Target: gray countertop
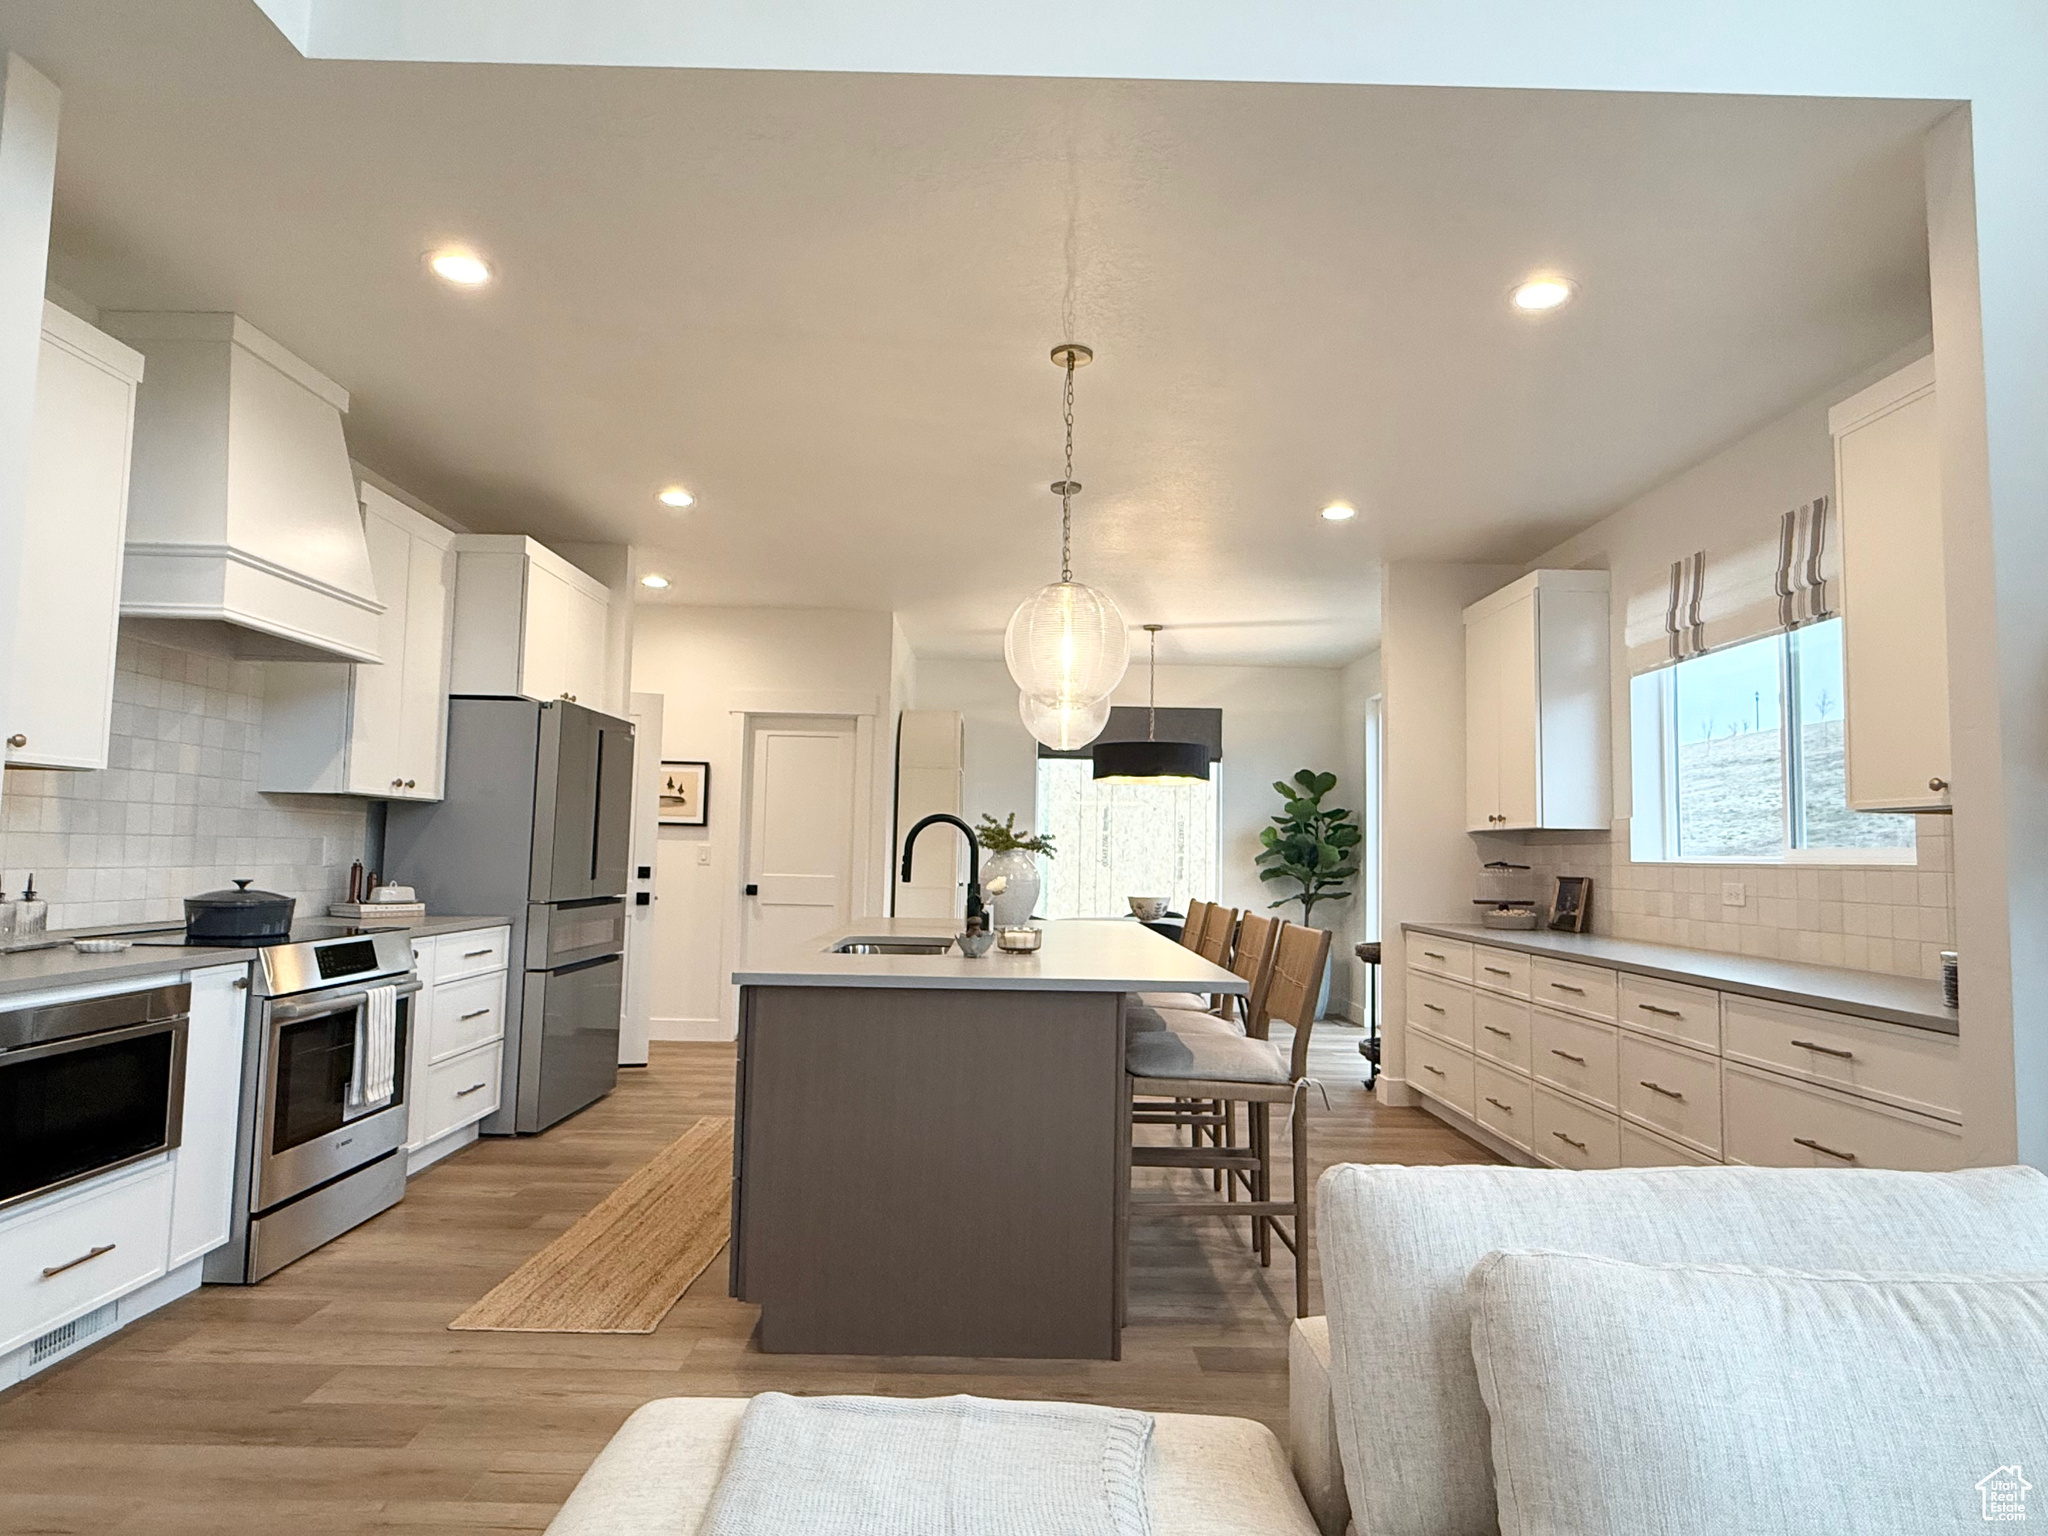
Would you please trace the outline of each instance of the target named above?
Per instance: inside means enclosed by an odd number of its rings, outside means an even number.
[[[958,923],[907,919],[868,919],[795,943],[734,974],[733,981],[742,986],[852,987],[1066,991],[1160,991],[1246,995],[1248,983],[1139,923],[1113,919],[1045,922],[1042,948],[1030,954],[1008,954],[993,948],[981,959],[968,959],[955,949],[944,955],[843,955],[829,953],[834,945],[854,936],[953,938]]]
[[[162,942],[180,935],[183,925],[171,924],[156,929],[84,929],[50,934],[54,947],[0,954],[0,1001],[74,986],[160,977],[216,966],[249,964],[253,952],[247,948],[180,945]],[[434,916],[399,926],[416,938],[509,925],[510,918],[501,916]],[[70,945],[71,938],[118,936],[136,940],[127,950],[113,954],[82,954]],[[335,922],[338,932],[341,920],[308,919]]]
[[[1941,984],[1927,980],[1583,934],[1490,929],[1476,924],[1406,924],[1403,930],[1535,955],[1552,956],[1789,1004],[1808,1006],[1953,1035],[1959,1034],[1958,1011],[1944,1005]]]

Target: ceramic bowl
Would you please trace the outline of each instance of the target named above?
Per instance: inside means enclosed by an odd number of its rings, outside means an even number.
[[[985,955],[995,941],[995,935],[985,929],[958,934],[954,942],[966,958],[980,958]]]
[[[1005,952],[1031,952],[1039,949],[1043,939],[1043,930],[1036,927],[1026,927],[1001,928],[997,932],[997,941]]]
[[[1143,922],[1156,921],[1167,912],[1169,904],[1168,898],[1134,896],[1127,898],[1131,912],[1136,918]]]

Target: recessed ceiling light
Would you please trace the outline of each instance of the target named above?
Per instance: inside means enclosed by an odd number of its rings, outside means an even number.
[[[670,579],[663,575],[652,573],[648,573],[641,578],[641,584],[650,589],[659,591],[668,589],[671,585]]]
[[[656,498],[666,506],[677,509],[689,508],[694,502],[694,497],[681,486],[671,485],[661,490]]]
[[[1511,299],[1516,308],[1529,312],[1542,312],[1556,309],[1569,301],[1575,294],[1575,285],[1567,278],[1546,275],[1531,278],[1512,289]]]
[[[1320,515],[1324,520],[1332,522],[1348,521],[1356,516],[1356,509],[1348,503],[1334,502],[1322,507]]]
[[[470,252],[458,249],[445,249],[431,254],[428,259],[429,268],[439,277],[458,286],[473,287],[488,283],[493,275],[492,269],[486,261]]]

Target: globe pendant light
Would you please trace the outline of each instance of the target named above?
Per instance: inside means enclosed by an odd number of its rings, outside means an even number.
[[[1145,624],[1151,644],[1148,672],[1148,735],[1144,741],[1099,742],[1093,749],[1093,779],[1099,782],[1189,784],[1210,779],[1209,749],[1203,743],[1156,740],[1156,636],[1163,625]]]
[[[1068,342],[1052,350],[1051,359],[1064,370],[1065,477],[1050,488],[1062,498],[1061,579],[1030,596],[1013,614],[1005,633],[1005,657],[1010,673],[1025,697],[1019,708],[1038,739],[1067,751],[1092,739],[1093,732],[1076,742],[1058,742],[1040,732],[1040,725],[1065,738],[1092,718],[1091,706],[1107,698],[1124,676],[1129,662],[1128,626],[1115,602],[1105,593],[1073,581],[1071,549],[1071,502],[1082,487],[1073,477],[1073,386],[1075,369],[1093,360],[1091,348]]]

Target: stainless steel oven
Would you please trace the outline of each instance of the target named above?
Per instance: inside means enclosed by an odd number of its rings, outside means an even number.
[[[207,1258],[204,1278],[217,1283],[254,1283],[403,1198],[407,1126],[406,1067],[418,980],[413,970],[409,937],[403,930],[367,932],[311,928],[295,930],[293,941],[259,950],[253,971],[234,1227],[230,1243]]]
[[[190,987],[175,985],[0,1014],[0,1209],[176,1148],[180,1142]]]

